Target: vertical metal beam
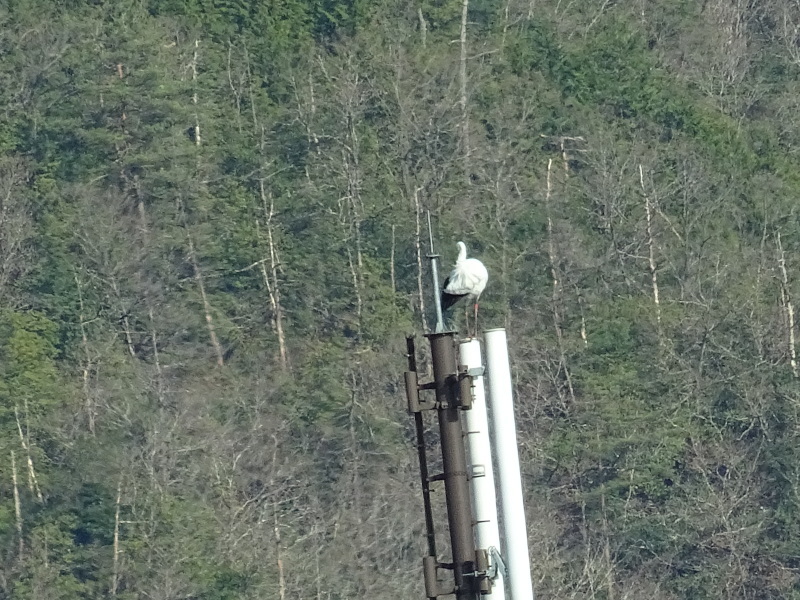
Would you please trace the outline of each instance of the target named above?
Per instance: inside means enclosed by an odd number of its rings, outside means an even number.
[[[480,596],[475,575],[475,547],[473,539],[472,516],[469,484],[458,396],[459,387],[454,332],[427,334],[431,345],[434,381],[442,451],[446,501],[452,551],[456,599],[476,600]]]
[[[417,448],[420,471],[427,539],[428,551],[428,556],[436,557],[436,551],[435,534],[430,496],[430,482],[428,472],[424,434],[424,429],[423,420],[421,412],[414,412],[414,418],[417,442]],[[407,354],[409,371],[416,373],[417,370],[414,337],[408,335],[406,339],[407,345]]]

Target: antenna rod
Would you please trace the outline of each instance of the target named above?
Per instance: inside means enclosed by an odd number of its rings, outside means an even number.
[[[436,322],[435,333],[441,333],[445,330],[441,305],[441,298],[438,277],[438,265],[437,260],[440,256],[434,253],[434,244],[431,223],[430,211],[427,211],[427,220],[429,235],[430,252],[427,256],[431,262],[431,267],[434,291],[434,304],[436,312]]]

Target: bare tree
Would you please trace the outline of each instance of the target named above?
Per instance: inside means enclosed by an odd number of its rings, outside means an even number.
[[[561,286],[558,271],[558,259],[556,252],[551,205],[552,184],[551,180],[553,161],[549,158],[547,168],[545,198],[545,208],[547,216],[548,244],[548,254],[552,287],[551,305],[554,325],[561,361],[561,365],[569,393],[570,400],[574,403],[575,397],[571,374],[567,361],[563,335],[560,306],[562,302],[561,293]]]
[[[269,271],[266,266],[267,258],[259,261],[260,270],[269,296],[272,316],[272,323],[278,339],[279,347],[280,363],[283,369],[287,369],[289,365],[284,326],[284,320],[283,307],[281,302],[280,283],[278,274],[280,266],[280,262],[277,245],[274,234],[274,224],[273,220],[275,216],[274,198],[272,194],[265,191],[263,177],[259,182],[259,189],[263,206],[269,252]]]
[[[187,256],[191,265],[201,298],[205,320],[211,344],[216,356],[216,362],[218,366],[224,366],[224,357],[221,344],[218,339],[211,306],[206,291],[205,280],[198,260],[192,235],[189,229],[187,220],[182,201],[178,197],[176,200],[178,210],[185,233],[188,247]]]
[[[657,266],[655,258],[655,246],[652,223],[653,221],[653,211],[650,196],[647,192],[645,185],[642,164],[638,167],[641,189],[645,202],[646,228],[648,255],[648,263],[651,280],[654,308],[659,340],[663,342],[661,323],[661,311],[657,273]]]
[[[89,348],[86,326],[85,315],[85,309],[82,290],[82,284],[76,270],[74,277],[78,294],[79,304],[79,323],[81,334],[81,346],[83,351],[82,368],[82,385],[85,401],[89,432],[93,435],[95,434],[95,422],[96,410],[90,387],[90,374],[93,369],[92,357]],[[131,347],[130,342],[129,332],[125,332],[128,333],[129,347]]]

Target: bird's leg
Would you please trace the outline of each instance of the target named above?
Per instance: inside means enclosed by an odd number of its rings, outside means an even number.
[[[469,321],[468,315],[469,315],[468,307],[469,306],[465,305],[465,326],[468,338],[470,334]]]
[[[474,337],[476,337],[477,339],[478,329],[478,320],[477,322],[478,314],[478,303],[477,300],[474,304],[474,323],[473,321],[474,329]]]

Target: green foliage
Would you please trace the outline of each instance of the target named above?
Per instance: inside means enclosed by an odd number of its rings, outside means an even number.
[[[691,415],[675,397],[675,391],[664,376],[652,372],[654,359],[660,355],[658,343],[642,324],[647,322],[649,307],[643,301],[630,301],[595,307],[587,321],[589,350],[581,356],[573,373],[576,397],[579,401],[553,441],[550,452],[562,475],[571,479],[579,491],[578,501],[584,505],[587,518],[594,520],[626,518],[625,532],[620,532],[620,544],[646,545],[654,555],[668,551],[670,536],[653,511],[664,510],[674,498],[682,496],[676,465],[684,461],[688,442],[692,434]],[[639,562],[635,557],[625,558],[623,553],[619,560]]]
[[[722,163],[752,170],[758,167],[757,156],[743,137],[737,123],[700,102],[690,90],[671,79],[649,47],[643,31],[622,19],[609,21],[598,33],[582,42],[563,43],[552,25],[544,21],[538,22],[521,36],[515,38],[507,51],[510,65],[519,75],[528,70],[542,72],[557,86],[566,105],[577,104],[601,106],[610,118],[628,121],[631,134],[641,128],[652,129],[664,141],[682,132],[702,142],[704,149]],[[556,128],[550,134],[571,133]]]
[[[57,400],[59,378],[54,359],[57,353],[56,346],[56,325],[42,314],[33,311],[24,313],[5,310],[0,313],[0,422],[10,425],[14,417],[14,409],[24,410],[34,417],[40,417],[53,407]]]
[[[30,599],[39,598],[46,592],[51,598],[68,599],[90,597],[100,591],[93,580],[98,574],[86,553],[79,550],[74,543],[74,531],[79,522],[75,514],[49,514],[47,520],[32,528],[29,536],[30,542],[39,555],[30,561],[16,582],[13,588],[14,597]],[[58,565],[57,569],[49,565]]]
[[[542,597],[788,598],[795,594],[798,546],[797,386],[788,339],[788,302],[797,296],[797,94],[791,45],[771,6],[729,7],[670,0],[635,7],[617,3],[468,3],[466,107],[461,104],[460,2],[165,0],[96,2],[40,0],[1,8],[0,153],[26,164],[0,181],[0,284],[10,304],[0,312],[0,541],[5,550],[0,595],[17,598],[85,598],[118,597],[257,598],[275,596],[281,568],[286,597],[385,597],[384,578],[414,571],[421,526],[412,437],[403,407],[404,338],[431,308],[430,289],[418,294],[417,243],[424,262],[427,210],[449,268],[453,240],[465,239],[491,270],[480,313],[487,327],[504,324],[511,333],[526,489],[537,530],[534,561]],[[9,469],[14,450],[23,535],[21,552]],[[392,594],[419,595],[408,577]],[[427,434],[435,456],[435,427]]]
[[[299,381],[303,381],[303,387],[295,391],[290,400],[293,404],[293,408],[304,421],[314,422],[320,419],[324,420],[344,409],[351,396],[345,384],[344,378],[346,354],[343,346],[319,343],[314,347],[309,347],[305,355],[303,363],[299,368]]]
[[[385,262],[379,258],[366,257],[365,262],[366,266],[365,275],[365,298],[366,308],[362,323],[364,339],[378,345],[384,340],[391,339],[397,331],[410,331],[412,326],[409,313],[401,305],[397,296],[393,295],[391,287],[387,283],[387,273],[385,273]]]

